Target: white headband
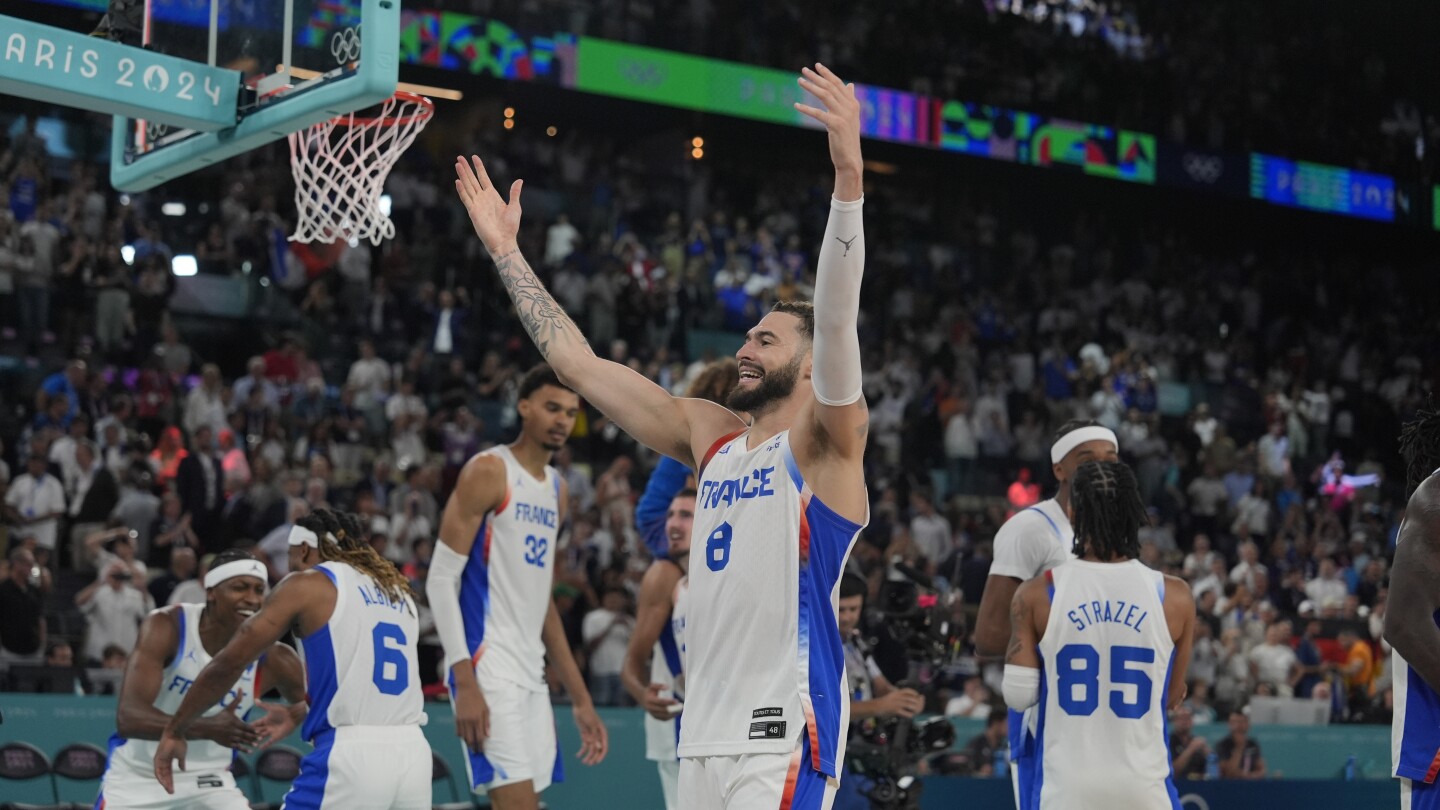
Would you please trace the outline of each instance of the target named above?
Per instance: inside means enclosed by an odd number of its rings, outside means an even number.
[[[230,579],[241,576],[254,576],[268,585],[268,572],[264,564],[254,559],[241,559],[225,563],[212,569],[206,574],[203,584],[206,589],[210,589]]]
[[[1072,431],[1059,438],[1051,448],[1051,456],[1052,464],[1059,464],[1067,454],[1082,444],[1092,441],[1107,441],[1118,450],[1118,440],[1114,432],[1102,426],[1086,426]]]
[[[314,548],[318,548],[318,537],[315,532],[299,525],[293,525],[288,537],[288,546],[294,546],[307,545]]]

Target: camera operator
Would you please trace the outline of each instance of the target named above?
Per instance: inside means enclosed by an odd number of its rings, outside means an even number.
[[[858,634],[867,588],[865,580],[854,574],[845,574],[841,581],[837,621],[844,648],[851,697],[850,714],[852,737],[857,724],[867,718],[881,718],[895,716],[911,718],[923,709],[924,698],[913,689],[896,687],[885,678],[873,661]],[[871,779],[852,772],[847,761],[833,808],[837,810],[867,810],[871,805],[864,793],[871,787]]]

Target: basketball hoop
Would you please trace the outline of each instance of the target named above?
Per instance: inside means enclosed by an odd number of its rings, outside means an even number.
[[[386,178],[400,156],[434,115],[434,104],[427,98],[399,90],[372,116],[361,116],[351,112],[289,135],[298,221],[290,240],[308,243],[369,239],[374,246],[395,235],[395,225],[379,206]]]

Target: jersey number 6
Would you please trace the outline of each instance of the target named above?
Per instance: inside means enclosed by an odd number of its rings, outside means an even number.
[[[402,694],[409,686],[408,664],[404,651],[406,639],[403,629],[394,623],[384,622],[376,625],[372,632],[374,662],[372,676],[373,682],[382,694],[394,696]]]

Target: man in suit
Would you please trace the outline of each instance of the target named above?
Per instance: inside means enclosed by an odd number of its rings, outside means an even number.
[[[69,533],[72,565],[81,570],[89,570],[88,558],[82,553],[84,538],[107,520],[120,499],[118,484],[113,474],[101,463],[97,446],[88,439],[80,439],[75,446],[75,473],[66,483],[70,529]]]
[[[214,449],[213,431],[209,425],[198,425],[192,435],[191,451],[180,463],[176,477],[176,487],[184,512],[190,516],[192,528],[208,553],[217,553],[221,550],[219,533],[221,514],[225,504],[223,466]]]

